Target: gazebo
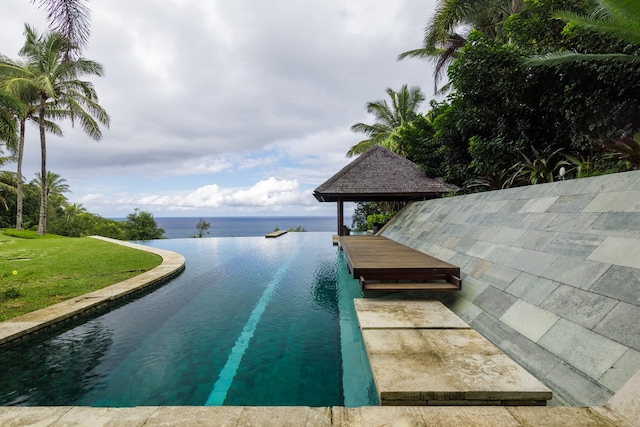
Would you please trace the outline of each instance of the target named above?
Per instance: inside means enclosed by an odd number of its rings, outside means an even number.
[[[350,163],[314,190],[314,197],[321,202],[338,202],[338,235],[344,235],[344,202],[371,201],[410,201],[431,199],[440,197],[444,194],[459,190],[457,186],[443,182],[441,179],[427,177],[417,164],[379,145],[375,145]]]

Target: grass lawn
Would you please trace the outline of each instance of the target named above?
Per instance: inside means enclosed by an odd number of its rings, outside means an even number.
[[[162,259],[157,255],[90,238],[72,238],[49,235],[38,238],[34,232],[17,232],[13,230],[0,231],[0,322],[116,283],[149,270],[161,263]]]

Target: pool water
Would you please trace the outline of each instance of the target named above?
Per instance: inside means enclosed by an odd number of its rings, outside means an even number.
[[[278,239],[254,237],[160,240],[143,243],[183,254],[188,262],[181,275],[151,292],[83,323],[5,348],[0,353],[0,405],[79,405],[102,406],[179,405],[248,405],[361,406],[375,403],[375,390],[353,313],[353,297],[361,296],[357,282],[348,275],[341,252],[331,244],[331,233],[287,233]]]

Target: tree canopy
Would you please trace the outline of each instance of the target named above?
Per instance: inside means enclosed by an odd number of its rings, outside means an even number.
[[[418,115],[418,109],[425,98],[420,88],[416,86],[410,87],[403,85],[398,92],[390,88],[386,88],[386,92],[390,99],[390,104],[385,100],[379,100],[367,103],[367,112],[373,115],[375,120],[374,124],[357,123],[352,126],[351,131],[359,133],[363,133],[369,137],[355,145],[346,153],[348,157],[363,153],[373,146],[379,144],[388,146],[391,142],[390,138],[394,132],[405,124],[413,120]]]
[[[640,139],[632,136],[640,131],[640,65],[634,60],[640,53],[640,38],[636,37],[640,21],[640,3],[623,0],[600,0],[597,5],[591,0],[525,0],[512,2],[463,0],[443,0],[425,31],[424,48],[406,56],[428,57],[438,54],[437,50],[454,32],[464,29],[464,43],[459,45],[446,67],[450,92],[442,102],[431,101],[431,111],[394,135],[400,145],[429,173],[472,191],[486,190],[558,179],[558,168],[565,167],[566,177],[613,172],[637,167],[634,162],[640,152]],[[542,68],[528,59],[532,57],[555,59]],[[490,14],[494,20],[485,21],[485,7],[502,12]]]
[[[25,25],[25,42],[19,53],[25,61],[17,61],[0,55],[0,90],[24,103],[24,113],[17,113],[13,115],[20,123],[20,133],[18,153],[18,180],[22,180],[21,167],[24,139],[24,121],[30,117],[37,117],[40,137],[41,167],[40,177],[42,185],[38,234],[46,234],[47,216],[47,158],[46,135],[47,130],[59,133],[59,128],[46,119],[60,120],[69,118],[73,124],[77,122],[88,135],[95,140],[101,139],[102,135],[100,125],[108,126],[110,121],[109,115],[98,103],[97,94],[92,83],[81,79],[86,76],[103,76],[102,65],[86,58],[67,55],[74,47],[66,36],[60,33],[40,34],[29,25]],[[17,228],[21,228],[21,208],[18,208]],[[21,183],[19,183],[19,193],[21,193]]]

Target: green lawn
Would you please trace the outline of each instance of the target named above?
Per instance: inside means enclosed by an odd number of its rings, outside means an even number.
[[[162,262],[161,258],[154,254],[90,238],[71,238],[47,235],[43,238],[37,238],[33,232],[23,232],[17,233],[13,230],[0,231],[0,322],[116,283],[151,269]]]

